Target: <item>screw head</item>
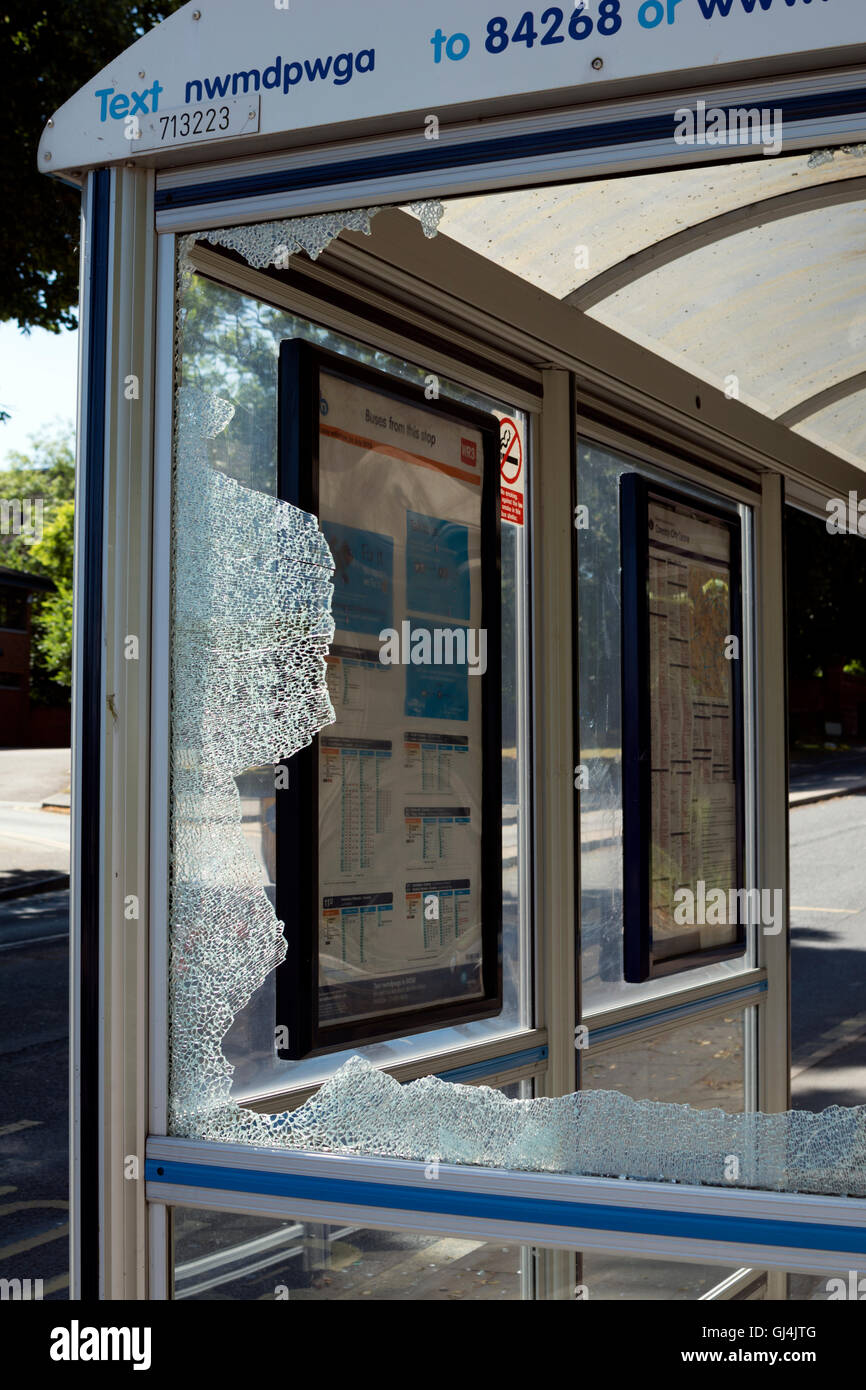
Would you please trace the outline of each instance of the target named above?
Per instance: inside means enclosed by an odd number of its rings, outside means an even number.
[[[49,118],[46,124],[48,128],[53,128],[54,124],[54,122],[53,118]]]
[[[51,153],[46,151],[43,156],[44,160],[48,163],[51,159]]]
[[[591,65],[594,70],[601,70],[603,67],[603,58],[598,57],[593,59]]]
[[[144,71],[139,71],[138,75],[139,79],[144,79],[146,76],[146,72]]]
[[[192,13],[192,19],[198,21],[201,17],[201,10],[197,10]]]

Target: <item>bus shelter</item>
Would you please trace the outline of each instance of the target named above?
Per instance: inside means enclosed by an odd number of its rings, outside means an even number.
[[[866,46],[856,5],[613,0],[496,15],[477,0],[426,11],[385,0],[372,9],[190,2],[94,78],[47,123],[38,164],[83,190],[73,743],[73,1297],[200,1297],[242,1269],[273,1284],[273,1298],[335,1294],[346,1243],[375,1255],[382,1232],[429,1266],[463,1243],[502,1271],[504,1297],[561,1299],[673,1268],[690,1298],[785,1297],[788,1275],[856,1269],[866,1255],[866,1107],[791,1110],[784,543],[786,506],[857,531],[864,431],[862,216],[866,193]]]

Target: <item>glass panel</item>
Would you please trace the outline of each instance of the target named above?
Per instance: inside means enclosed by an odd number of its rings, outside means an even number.
[[[343,1301],[518,1301],[525,1297],[532,1264],[531,1252],[519,1246],[462,1238],[296,1221],[178,1208],[174,1212],[174,1299],[206,1300]]]
[[[562,1252],[470,1237],[460,1237],[258,1216],[178,1206],[172,1209],[174,1299],[194,1301],[523,1301],[535,1298],[537,1264],[547,1259],[547,1271],[569,1279],[567,1286],[553,1281],[550,1296],[581,1301],[644,1301],[685,1302],[710,1299],[813,1301],[861,1300],[866,1292],[864,1273],[849,1270],[827,1273],[765,1271],[709,1262],[703,1264],[597,1251],[575,1255],[571,1278]]]
[[[746,1110],[745,1059],[745,1011],[693,1022],[652,1037],[631,1039],[595,1050],[591,1048],[582,1056],[582,1089],[615,1090],[634,1099],[687,1104],[698,1109],[717,1107],[731,1114]]]

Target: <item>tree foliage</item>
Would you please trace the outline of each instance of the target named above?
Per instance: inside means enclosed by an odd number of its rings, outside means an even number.
[[[63,103],[139,37],[180,6],[181,0],[76,0],[75,5],[68,0],[8,0],[0,17],[0,63],[4,72],[6,122],[0,157],[0,183],[15,211],[0,222],[0,320],[16,319],[22,328],[40,327],[55,332],[75,325],[78,294],[78,252],[80,199],[78,191],[37,171],[37,145],[46,122]]]
[[[51,523],[45,528],[42,539],[31,548],[34,559],[50,573],[55,583],[55,591],[43,597],[34,621],[36,654],[41,657],[45,670],[55,682],[65,687],[71,687],[72,636],[74,503],[66,500],[57,506]]]
[[[33,595],[33,642],[31,650],[31,697],[38,703],[56,704],[68,701],[70,683],[74,498],[74,455],[70,436],[45,434],[32,438],[29,454],[11,453],[7,467],[0,470],[0,499],[41,504],[41,538],[35,539],[13,534],[0,536],[0,565],[46,577],[54,581],[54,593]]]
[[[788,622],[788,669],[793,678],[808,677],[837,665],[866,664],[866,542],[859,535],[829,534],[825,522],[788,507],[785,522]]]
[[[43,532],[51,523],[58,505],[74,499],[74,454],[71,434],[59,431],[41,433],[31,437],[28,454],[9,451],[6,467],[0,469],[0,500],[41,501]],[[9,534],[0,536],[0,565],[54,577],[50,570],[35,556],[33,542],[25,536]]]

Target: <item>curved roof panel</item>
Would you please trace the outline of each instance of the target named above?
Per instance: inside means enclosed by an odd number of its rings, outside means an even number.
[[[453,200],[447,206],[440,230],[539,287],[722,389],[736,376],[739,399],[864,467],[866,441],[858,407],[866,396],[866,145],[802,154]]]

